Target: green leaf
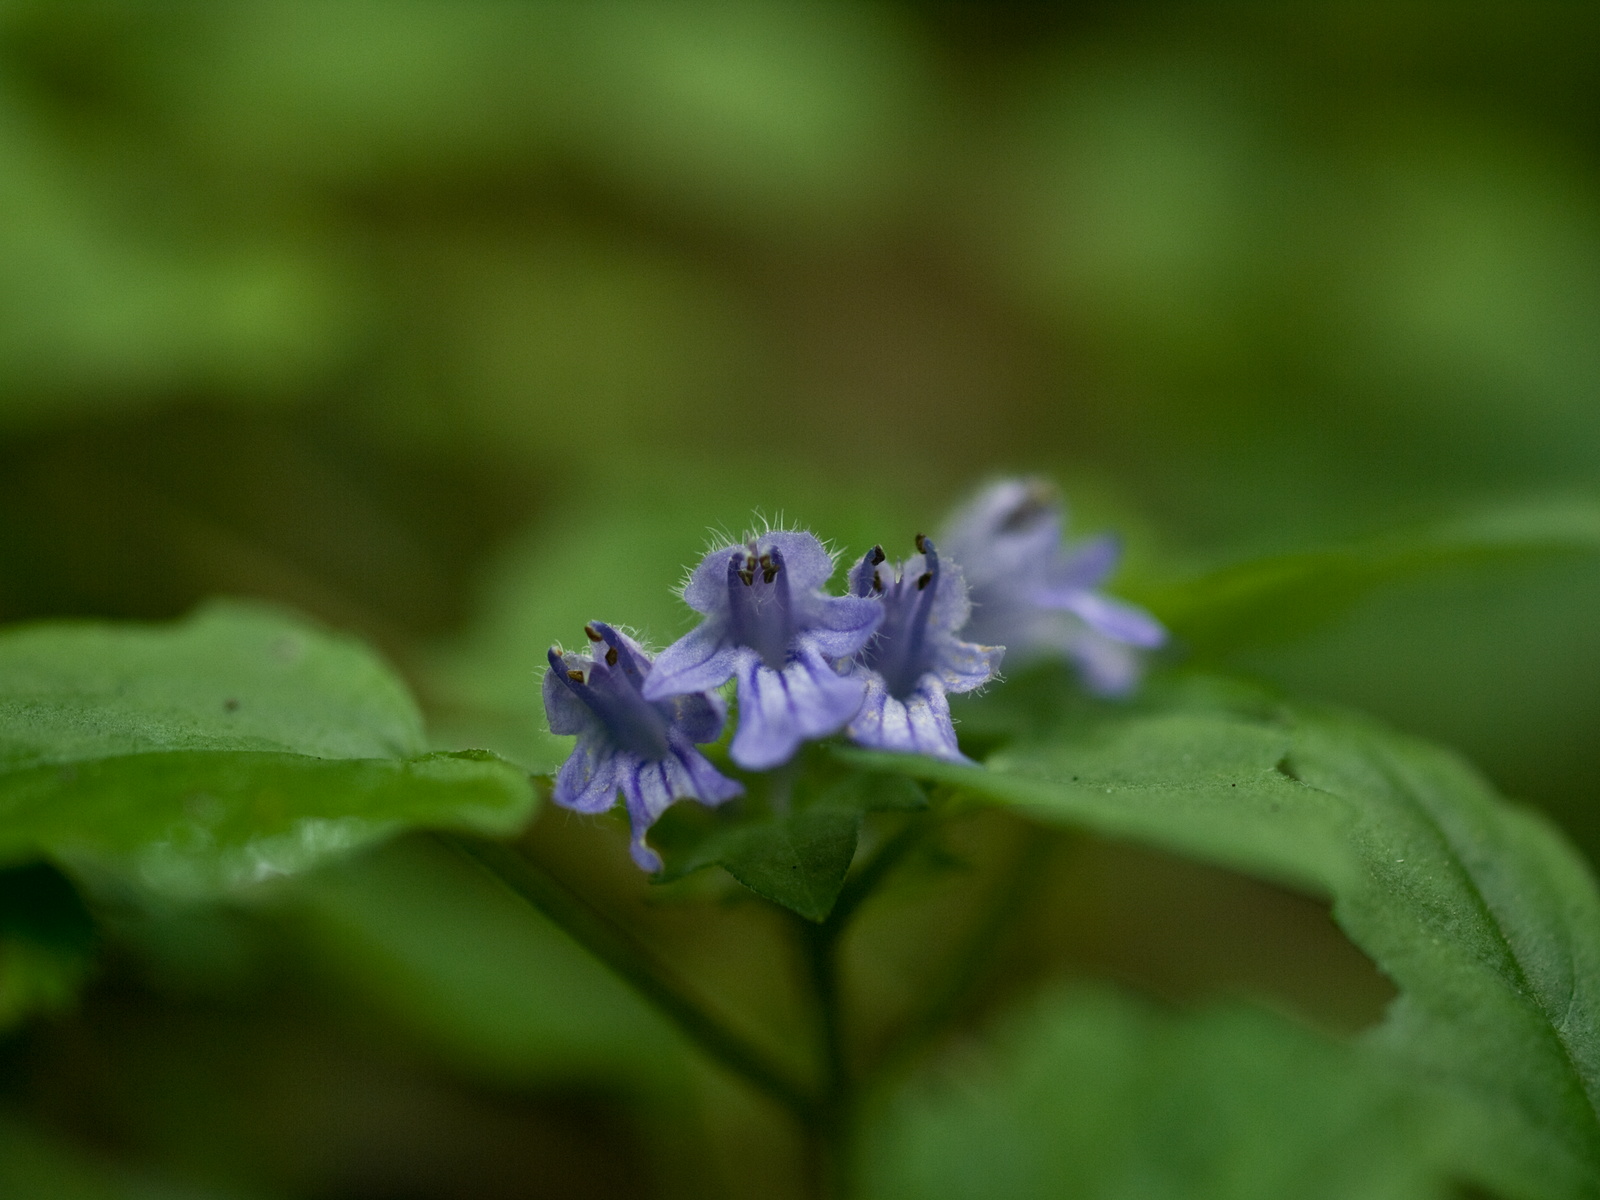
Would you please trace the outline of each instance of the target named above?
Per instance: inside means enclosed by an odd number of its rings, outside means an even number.
[[[909,760],[900,765],[920,778],[954,784],[971,794],[1018,805],[1040,819],[1083,825],[1330,895],[1339,925],[1397,985],[1400,996],[1371,1038],[1420,1077],[1447,1085],[1477,1111],[1481,1125],[1463,1149],[1477,1178],[1516,1197],[1600,1196],[1600,896],[1584,863],[1545,820],[1500,800],[1480,777],[1451,753],[1348,715],[1287,705],[1241,686],[1194,680],[1166,687],[1133,706],[1089,706],[993,755],[984,769]]]
[[[817,923],[826,919],[838,896],[855,853],[862,817],[857,809],[818,806],[720,830],[703,840],[691,853],[671,865],[672,878],[719,863],[741,883],[763,897]]]
[[[869,1134],[865,1194],[875,1200],[1025,1200],[1072,1196],[1076,1200],[1393,1200],[1444,1195],[1449,1108],[1415,1089],[1374,1057],[1319,1038],[1279,1017],[1243,1008],[1215,1009],[1178,1018],[1108,992],[1082,992],[1054,995],[1005,1031],[992,1061],[951,1063],[898,1095]]]
[[[524,774],[486,753],[427,754],[419,715],[403,684],[364,646],[263,608],[223,603],[166,627],[64,621],[0,633],[0,863],[40,857],[132,873],[146,887],[193,897],[300,870],[406,827],[417,825],[505,833],[525,822],[535,798]]]
[[[1194,653],[1209,657],[1241,646],[1291,637],[1341,614],[1371,591],[1386,584],[1450,567],[1552,555],[1600,552],[1600,503],[1574,499],[1508,506],[1437,523],[1372,540],[1265,557],[1232,565],[1181,583],[1143,590],[1138,595]]]
[[[816,923],[827,919],[840,893],[856,851],[864,814],[871,811],[911,811],[927,806],[922,790],[904,776],[840,768],[823,750],[802,754],[797,779],[783,775],[746,777],[747,798],[716,811],[689,805],[675,805],[653,838],[665,851],[664,883],[717,864],[750,890]],[[781,789],[784,796],[776,799],[771,793]]]

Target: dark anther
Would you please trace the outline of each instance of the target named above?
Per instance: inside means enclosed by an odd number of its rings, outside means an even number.
[[[582,670],[567,670],[567,677],[571,682],[584,683],[584,676]]]
[[[752,570],[748,568],[742,568],[736,573],[746,587],[751,586],[754,581],[754,574]]]
[[[882,593],[884,589],[881,577],[875,571],[872,581],[872,590],[876,593]]]
[[[915,546],[919,553],[927,553],[927,540],[925,535],[919,532],[915,536]]]
[[[604,657],[606,662],[609,666],[617,666],[619,655],[616,647],[611,645],[608,649]]]
[[[598,643],[603,640],[602,635],[595,629],[593,625],[585,625],[584,631],[589,641]]]
[[[886,554],[881,545],[875,545],[870,554],[869,560],[872,565],[877,565],[883,563],[886,558]]]
[[[917,589],[920,591],[926,588],[932,582],[933,576],[932,572],[925,572],[917,579]]]
[[[771,584],[774,580],[778,570],[778,565],[768,562],[763,568],[763,578],[764,582]]]

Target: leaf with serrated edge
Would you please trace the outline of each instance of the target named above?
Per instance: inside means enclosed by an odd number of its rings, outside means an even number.
[[[981,768],[878,755],[862,760],[1023,808],[1040,819],[1070,822],[1264,876],[1332,897],[1335,920],[1396,984],[1401,995],[1370,1039],[1418,1073],[1471,1102],[1481,1119],[1474,1137],[1463,1140],[1464,1172],[1510,1196],[1555,1198],[1600,1196],[1600,895],[1584,864],[1547,821],[1501,801],[1478,775],[1449,752],[1354,717],[1284,704],[1244,686],[1194,680],[1132,707],[1102,707],[1047,735],[1005,748]]]

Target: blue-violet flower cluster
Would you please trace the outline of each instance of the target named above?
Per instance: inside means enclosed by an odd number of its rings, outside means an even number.
[[[720,697],[702,692],[675,695],[652,702],[642,695],[653,671],[650,658],[635,641],[606,624],[594,622],[584,628],[592,646],[588,657],[551,647],[542,693],[551,732],[578,735],[574,750],[557,775],[553,794],[556,803],[581,812],[601,812],[612,808],[619,790],[624,796],[633,830],[632,855],[642,870],[660,870],[661,861],[644,840],[648,829],[675,799],[690,797],[714,805],[743,793],[743,786],[719,773],[694,745],[717,740],[723,728],[726,713]]]
[[[662,862],[645,840],[650,827],[675,799],[718,805],[744,792],[695,746],[720,740],[727,715],[718,689],[733,680],[738,720],[727,755],[742,771],[767,771],[790,760],[803,742],[842,733],[860,746],[963,761],[946,695],[976,690],[996,678],[1003,654],[1023,661],[1054,653],[1075,660],[1092,691],[1126,693],[1138,680],[1140,650],[1161,645],[1166,634],[1153,618],[1096,590],[1115,564],[1117,545],[1106,538],[1073,548],[1064,544],[1062,509],[1052,493],[1036,482],[1007,480],[989,486],[956,514],[940,544],[918,534],[915,555],[896,565],[876,546],[850,569],[845,596],[823,591],[835,568],[834,558],[814,534],[772,529],[707,553],[685,584],[682,598],[703,618],[698,626],[653,660],[634,639],[599,621],[586,626],[588,655],[552,648],[542,691],[551,732],[577,735],[577,745],[555,779],[554,802],[584,812],[603,812],[623,795],[633,828],[632,855],[642,869],[659,870]]]
[[[1114,569],[1121,550],[1115,537],[1105,536],[1071,546],[1065,542],[1065,511],[1053,488],[1041,481],[1008,479],[989,485],[953,515],[940,539],[951,557],[963,565],[974,610],[967,634],[979,641],[1002,640],[1008,648],[1008,663],[1015,668],[1044,657],[1065,656],[1077,665],[1090,692],[1108,696],[1125,695],[1138,684],[1142,651],[1162,646],[1167,633],[1152,616],[1097,590]]]

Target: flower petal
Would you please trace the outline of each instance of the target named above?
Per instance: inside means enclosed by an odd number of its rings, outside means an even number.
[[[721,622],[713,618],[708,619],[667,648],[656,659],[640,693],[646,700],[655,701],[670,696],[703,691],[718,687],[734,675],[742,651],[723,636]]]
[[[556,777],[552,798],[558,805],[586,813],[604,812],[612,807],[624,776],[638,760],[636,756],[615,750],[600,737],[585,737],[580,739]]]
[[[723,698],[711,692],[694,692],[672,697],[663,703],[670,705],[672,710],[671,724],[688,743],[704,743],[716,741],[721,735],[725,723],[726,707]]]
[[[860,708],[865,688],[860,678],[839,676],[821,656],[809,650],[777,672],[770,669],[753,655],[740,664],[738,675],[739,721],[729,752],[736,763],[749,770],[766,770],[790,759],[802,741],[828,736],[843,728]]]
[[[673,748],[676,759],[688,781],[688,787],[677,798],[692,798],[709,806],[718,805],[743,794],[745,789],[742,784],[721,774],[703,754],[690,745],[678,745]]]
[[[661,870],[662,860],[648,845],[646,836],[650,828],[675,801],[692,798],[708,805],[717,805],[743,793],[742,785],[721,775],[703,755],[679,735],[675,734],[672,754],[662,760],[635,762],[621,774],[620,782],[630,819],[632,834],[630,853],[641,869],[652,872]]]
[[[1070,654],[1083,676],[1086,688],[1095,694],[1106,697],[1118,697],[1128,695],[1138,683],[1141,672],[1141,661],[1136,651],[1126,644],[1087,630],[1072,646]]]
[[[1085,541],[1046,572],[1044,586],[1038,594],[1040,603],[1050,604],[1053,597],[1097,587],[1112,573],[1121,556],[1121,539],[1114,535],[1108,534]]]
[[[835,562],[816,535],[806,531],[769,531],[756,539],[760,552],[775,548],[780,552],[790,576],[790,587],[794,592],[810,591],[821,587],[834,574]]]
[[[1038,480],[1005,479],[987,486],[952,515],[938,541],[946,557],[961,564],[974,588],[983,588],[1021,573],[1034,573],[1056,560],[1064,522],[1064,511],[1052,488]]]
[[[596,719],[591,711],[566,685],[561,673],[570,667],[577,670],[584,660],[576,655],[558,655],[552,650],[549,656],[550,663],[542,682],[542,694],[550,733],[561,735],[581,734],[595,727]]]
[[[810,618],[809,627],[801,637],[827,658],[845,658],[857,652],[869,641],[884,616],[882,606],[876,599],[848,596],[844,597],[825,597],[807,614]]]
[[[733,556],[745,554],[744,546],[729,546],[706,554],[700,563],[693,571],[682,592],[683,599],[693,610],[709,616],[725,615],[727,611],[727,598],[726,587],[728,563]]]
[[[948,638],[940,642],[937,666],[937,676],[944,690],[958,694],[975,690],[997,677],[1006,648],[1002,646],[989,646]]]
[[[849,727],[849,736],[858,744],[888,751],[923,754],[954,761],[970,761],[960,753],[943,686],[929,676],[904,702],[890,695],[881,677],[872,672],[868,678],[866,699]]]
[[[1148,648],[1160,647],[1166,640],[1166,631],[1155,619],[1141,609],[1095,592],[1082,591],[1073,595],[1062,607],[1080,617],[1091,629],[1104,636],[1130,645]]]

